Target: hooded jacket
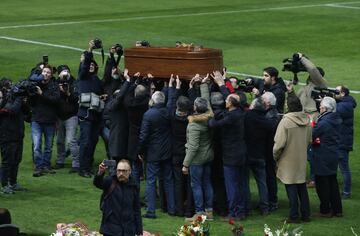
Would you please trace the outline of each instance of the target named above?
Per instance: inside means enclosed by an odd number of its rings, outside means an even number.
[[[274,140],[273,154],[274,158],[277,162],[278,169],[277,170],[277,177],[285,184],[298,184],[305,183],[306,179],[307,150],[307,149],[311,142],[311,131],[310,120],[307,114],[303,112],[292,112],[284,115],[277,128]]]
[[[353,143],[354,129],[353,127],[354,123],[354,109],[356,108],[357,104],[355,100],[352,96],[344,96],[341,100],[337,101],[337,110],[336,110],[340,115],[343,121],[342,126],[341,124],[340,148],[345,150],[352,151],[353,147]]]
[[[186,150],[186,155],[184,160],[183,165],[187,167],[191,165],[202,165],[209,162],[213,160],[214,156],[212,145],[211,131],[209,129],[208,125],[208,121],[213,115],[212,111],[207,111],[209,112],[199,114],[195,114],[188,117],[189,123],[187,127],[187,134],[186,132],[187,143],[185,144]]]

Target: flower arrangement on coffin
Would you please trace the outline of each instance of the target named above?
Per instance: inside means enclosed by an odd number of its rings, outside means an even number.
[[[209,226],[208,222],[206,222],[206,216],[204,215],[200,215],[202,216],[198,216],[196,220],[195,220],[189,224],[185,224],[180,227],[174,234],[174,235],[179,236],[208,236],[210,235]]]
[[[101,236],[103,235],[98,232],[94,231],[90,231],[87,227],[87,226],[81,223],[78,222],[73,224],[58,223],[56,227],[56,233],[51,234],[50,236]]]
[[[160,236],[160,234],[158,233],[153,234],[149,232],[145,231],[143,231],[143,236]]]
[[[246,235],[244,233],[244,229],[242,225],[236,224],[236,221],[234,219],[230,218],[229,220],[229,224],[233,226],[231,230],[234,236],[242,236]]]
[[[274,233],[271,230],[267,224],[264,224],[264,236],[301,236],[303,232],[302,230],[301,232],[301,227],[297,227],[297,228],[291,230],[290,228],[290,224],[287,224],[286,221],[285,221],[281,229],[276,229]]]

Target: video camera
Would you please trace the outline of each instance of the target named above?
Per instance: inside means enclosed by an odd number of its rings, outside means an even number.
[[[292,58],[285,58],[283,61],[284,64],[283,67],[282,71],[289,71],[293,73],[294,75],[294,76],[292,81],[295,86],[298,82],[298,78],[297,74],[300,72],[304,72],[308,71],[306,69],[300,61],[299,55],[300,54],[296,53],[294,54],[293,54]],[[304,54],[303,56],[305,56]]]
[[[251,93],[252,91],[255,87],[255,85],[251,82],[249,83],[245,80],[249,79],[252,79],[252,77],[246,77],[246,79],[244,80],[240,79],[239,78],[238,83],[240,90],[244,91],[242,92]]]
[[[326,96],[330,97],[335,98],[335,96],[340,94],[340,91],[339,91],[335,89],[323,88],[315,87],[311,92],[311,96],[313,99],[317,99],[322,98]]]
[[[38,82],[36,81],[26,80],[22,80],[20,81],[14,85],[11,91],[14,96],[20,96],[31,97],[36,95],[38,90],[37,88],[38,84]]]

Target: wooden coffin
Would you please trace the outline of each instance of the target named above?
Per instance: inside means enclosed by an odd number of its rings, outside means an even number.
[[[179,75],[180,79],[191,80],[195,74],[199,74],[203,76],[216,70],[222,71],[223,67],[223,59],[222,50],[218,49],[193,47],[171,48],[149,47],[137,47],[125,49],[125,66],[129,71],[130,75],[139,72],[143,75],[150,73],[156,78],[169,79],[171,74]]]

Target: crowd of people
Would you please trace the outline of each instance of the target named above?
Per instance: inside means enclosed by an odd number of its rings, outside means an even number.
[[[314,97],[311,92],[316,88],[327,88],[327,82],[324,78],[324,71],[299,52],[295,56],[310,74],[306,84],[295,92],[293,84],[283,81],[275,67],[264,68],[262,79],[250,78],[244,81],[251,91],[245,91],[239,79],[233,76],[228,77],[226,71],[216,71],[205,76],[195,75],[191,81],[181,81],[177,75],[173,75],[166,81],[153,78],[151,74],[143,75],[139,73],[130,76],[126,68],[122,73],[118,66],[122,53],[117,44],[110,48],[102,80],[98,75],[98,65],[93,57],[94,41],[90,41],[88,50],[82,53],[76,80],[66,64],[56,67],[57,75],[55,79],[55,68],[44,62],[38,64],[31,72],[29,78],[14,85],[7,79],[1,79],[0,105],[0,142],[1,150],[2,194],[12,194],[17,191],[27,191],[17,181],[17,175],[22,157],[22,147],[24,135],[24,120],[31,123],[32,155],[34,166],[33,177],[40,177],[65,167],[65,158],[71,154],[72,160],[70,172],[85,178],[94,178],[94,185],[104,190],[102,201],[103,218],[101,230],[106,235],[113,235],[120,230],[125,235],[141,235],[142,230],[139,193],[141,179],[145,176],[145,196],[146,212],[142,217],[156,218],[156,199],[159,194],[162,210],[172,216],[180,216],[191,222],[201,215],[206,215],[208,220],[214,220],[214,213],[224,217],[243,220],[257,207],[261,215],[267,215],[278,208],[278,187],[277,178],[284,184],[289,202],[288,223],[310,222],[310,204],[306,184],[307,162],[309,161],[312,176],[320,202],[320,217],[341,217],[343,213],[341,199],[351,197],[351,174],[349,166],[349,153],[352,149],[355,100],[350,96],[348,87],[338,86],[333,97]],[[106,159],[115,160],[112,176],[104,178],[105,169],[111,168],[107,161],[101,162],[98,171],[93,172],[94,154],[100,135],[106,144]],[[258,188],[259,205],[251,207],[250,171],[254,177]],[[57,155],[55,165],[51,167],[52,145],[56,133]],[[337,180],[338,165],[344,177],[344,185],[341,192]],[[124,221],[119,227],[118,218]]]

